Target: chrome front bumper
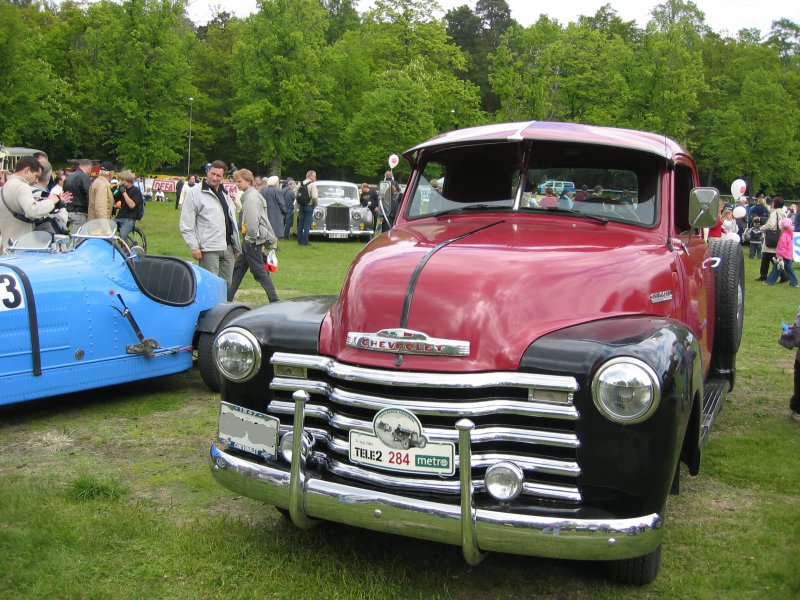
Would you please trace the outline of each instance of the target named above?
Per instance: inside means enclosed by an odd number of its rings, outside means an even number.
[[[458,422],[461,483],[461,506],[408,498],[309,477],[305,475],[301,448],[304,402],[298,401],[295,408],[293,462],[289,471],[237,457],[214,444],[210,450],[210,463],[213,476],[222,485],[239,494],[288,510],[295,525],[302,528],[312,527],[322,519],[368,529],[461,546],[467,563],[478,564],[486,551],[491,551],[553,558],[587,560],[615,560],[647,555],[660,544],[663,534],[663,517],[657,513],[626,519],[564,519],[474,508],[470,463],[470,434],[473,424],[467,420]]]

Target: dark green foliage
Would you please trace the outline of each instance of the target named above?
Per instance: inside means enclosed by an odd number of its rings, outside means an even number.
[[[420,0],[377,0],[361,15],[354,0],[259,0],[256,14],[239,18],[217,7],[207,22],[195,27],[186,15],[187,0],[101,0],[89,3],[32,3],[22,0],[0,3],[0,141],[6,144],[42,147],[58,165],[77,157],[108,159],[142,173],[161,171],[186,173],[190,96],[192,100],[192,171],[217,157],[259,173],[298,176],[313,167],[324,177],[355,179],[380,177],[390,154],[399,153],[430,135],[475,124],[509,120],[562,120],[663,132],[686,145],[697,157],[703,181],[725,190],[734,178],[745,177],[752,193],[762,191],[792,198],[800,195],[800,25],[786,18],[775,21],[769,33],[745,28],[733,36],[712,31],[694,1],[666,0],[653,8],[651,21],[643,28],[620,18],[610,3],[567,24],[546,17],[525,28],[514,22],[506,0],[480,0],[449,10],[442,20],[438,4]]]

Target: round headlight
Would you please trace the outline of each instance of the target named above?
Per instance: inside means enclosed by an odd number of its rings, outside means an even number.
[[[352,212],[352,216],[353,220],[358,221],[362,220],[362,215],[360,210],[355,210]]]
[[[648,418],[656,409],[660,400],[660,389],[659,380],[652,368],[642,361],[631,357],[620,357],[608,361],[599,368],[594,377],[592,385],[593,400],[598,409],[610,420],[623,424],[631,424],[640,422]]]
[[[508,502],[514,499],[519,495],[523,488],[524,474],[523,470],[517,465],[511,462],[501,462],[490,466],[486,471],[484,478],[485,485],[487,490],[492,497],[499,501]]]
[[[316,208],[314,211],[313,215],[314,219],[318,220],[322,220],[325,216],[325,212],[320,208]]]
[[[218,369],[223,376],[232,381],[241,382],[246,381],[259,371],[261,360],[261,347],[254,335],[247,330],[236,327],[232,327],[222,331],[215,339],[213,350],[214,359]]]

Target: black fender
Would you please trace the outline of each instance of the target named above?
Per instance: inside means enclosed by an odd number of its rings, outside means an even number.
[[[251,308],[242,303],[234,302],[223,302],[200,314],[195,332],[195,340],[199,333],[216,333],[220,325],[224,321],[225,317],[235,310],[244,308],[248,312]]]
[[[265,411],[267,405],[272,398],[272,393],[269,389],[269,383],[274,375],[270,357],[276,352],[289,352],[313,355],[319,355],[319,336],[323,321],[331,306],[336,301],[337,295],[302,297],[269,304],[252,310],[236,319],[236,325],[252,333],[259,342],[262,350],[261,366],[259,372],[246,382],[235,383],[222,378],[220,385],[221,399],[258,411]]]
[[[580,390],[574,394],[574,404],[581,416],[574,425],[580,441],[577,456],[581,471],[579,483],[589,504],[602,505],[619,515],[619,509],[632,514],[639,509],[641,514],[663,511],[681,455],[696,400],[702,398],[703,372],[699,342],[690,328],[678,321],[661,317],[632,316],[612,318],[576,325],[544,335],[529,346],[519,363],[522,371],[576,377]],[[646,421],[634,424],[619,424],[605,417],[594,404],[591,389],[592,380],[599,367],[608,360],[624,356],[637,358],[650,366],[660,379],[661,396],[658,408]]]

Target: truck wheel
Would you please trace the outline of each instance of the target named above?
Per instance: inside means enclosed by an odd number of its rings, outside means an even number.
[[[199,334],[197,347],[198,351],[198,366],[202,379],[209,389],[214,392],[219,392],[220,388],[220,375],[213,360],[213,346],[214,340],[218,332],[224,328],[229,322],[247,311],[247,308],[239,307],[232,310],[222,319],[218,328],[214,333],[204,332]]]
[[[607,565],[607,574],[609,579],[615,582],[625,584],[642,585],[650,583],[655,580],[660,568],[661,544],[652,552],[644,556],[628,559],[613,561],[609,561]]]
[[[744,310],[744,264],[741,246],[736,242],[731,240],[713,239],[708,241],[712,256],[721,258],[721,263],[714,271],[716,299],[716,311],[713,353],[721,357],[735,355],[739,348],[742,339]]]

